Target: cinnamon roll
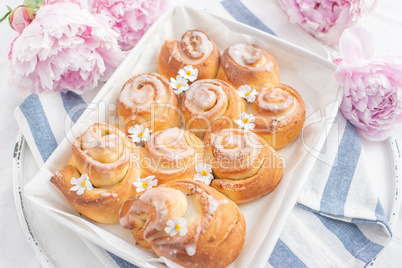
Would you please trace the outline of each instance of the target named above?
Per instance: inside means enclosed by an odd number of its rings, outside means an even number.
[[[296,90],[289,86],[284,84],[278,84],[265,87],[260,90],[255,100],[252,104],[252,111],[255,117],[255,127],[253,131],[260,136],[271,146],[276,149],[279,149],[285,146],[295,139],[301,131],[305,120],[305,104],[300,94]]]
[[[195,167],[198,161],[202,161],[203,156],[204,144],[200,139],[190,132],[179,128],[172,128],[156,132],[152,134],[150,140],[145,143],[143,148],[140,149],[141,165],[141,169],[142,177],[154,176],[158,181],[158,185],[175,180],[192,179],[196,173]]]
[[[125,228],[131,230],[137,244],[145,248],[150,248],[159,256],[165,257],[185,267],[226,267],[238,257],[243,247],[245,240],[245,221],[244,217],[236,205],[214,189],[202,183],[189,180],[182,180],[168,183],[142,192],[132,197],[123,205],[120,215],[120,224]]]
[[[167,40],[163,45],[160,52],[158,63],[158,72],[169,79],[173,77],[174,79],[178,75],[178,71],[184,67],[190,65],[194,68],[198,69],[198,79],[206,79],[215,78],[218,71],[220,58],[220,53],[215,44],[207,34],[198,30],[190,30],[184,33],[180,41],[174,40]]]
[[[131,143],[127,140],[124,133],[113,127],[103,123],[96,123],[90,127],[72,143],[72,155],[67,164],[52,176],[51,181],[60,191],[69,203],[79,211],[83,215],[97,222],[107,224],[115,224],[119,222],[119,211],[122,205],[135,191],[133,183],[140,175],[139,161],[134,161],[134,155],[138,157],[138,153]]]
[[[118,103],[118,114],[121,120],[126,126],[126,134],[128,129],[136,125],[142,125],[144,129],[147,128],[153,131],[157,131],[173,127],[180,127],[181,125],[179,103],[177,98],[169,84],[169,81],[162,75],[155,73],[146,73],[142,74],[139,74],[129,79],[124,85],[120,93]]]
[[[205,79],[194,82],[185,93],[184,97],[183,97],[181,109],[184,123],[184,127],[193,133],[199,138],[203,138],[207,130],[212,131],[212,132],[223,128],[230,128],[236,125],[233,123],[246,108],[246,103],[244,99],[240,97],[234,88],[224,81],[215,79]]]
[[[222,54],[220,66],[217,76],[217,78],[228,82],[233,86],[237,88],[243,85],[248,85],[258,91],[262,87],[266,85],[275,84],[279,83],[279,68],[276,59],[269,53],[263,49],[255,45],[241,43],[237,43],[227,48]]]
[[[274,190],[282,178],[283,168],[282,160],[274,149],[269,146],[262,138],[252,132],[240,129],[225,129],[206,136],[205,142],[206,146],[205,155],[205,162],[211,164],[214,176],[211,186],[228,197],[236,203],[242,203],[254,200],[267,194]]]

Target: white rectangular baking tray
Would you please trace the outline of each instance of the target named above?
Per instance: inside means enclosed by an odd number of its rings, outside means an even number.
[[[158,20],[147,32],[114,73],[89,106],[36,176],[25,188],[25,194],[28,199],[40,207],[43,212],[82,236],[120,257],[141,267],[160,267],[165,264],[155,262],[156,255],[135,245],[130,232],[117,225],[109,226],[98,224],[79,216],[77,212],[50,182],[50,177],[66,163],[71,154],[71,142],[94,122],[103,121],[112,124],[118,123],[116,106],[120,90],[125,81],[135,74],[157,71],[157,61],[160,48],[166,39],[180,39],[185,30],[194,29],[203,30],[214,40],[221,52],[230,45],[238,42],[251,43],[266,49],[278,60],[281,83],[289,84],[300,92],[306,104],[306,112],[307,118],[301,135],[291,144],[278,151],[285,163],[284,175],[278,187],[270,194],[258,200],[239,206],[246,219],[247,231],[245,245],[241,254],[231,267],[264,267],[275,245],[280,233],[315,160],[326,140],[326,134],[336,116],[343,93],[332,76],[336,66],[329,61],[266,33],[242,24],[217,17],[198,9],[184,6],[178,6]]]

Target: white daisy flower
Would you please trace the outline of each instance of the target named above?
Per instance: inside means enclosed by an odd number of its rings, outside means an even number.
[[[253,89],[248,85],[243,85],[239,87],[237,91],[240,97],[244,98],[248,101],[246,102],[252,102],[255,100],[256,96],[259,93],[254,89]]]
[[[186,91],[189,87],[187,79],[179,75],[175,78],[177,79],[171,78],[170,86],[174,89],[174,93],[177,95]]]
[[[146,127],[144,131],[144,127],[141,125],[135,125],[135,126],[130,128],[128,131],[131,134],[129,135],[128,135],[132,140],[134,143],[138,143],[142,141],[146,142],[147,141],[150,139],[150,134],[152,131],[147,128]]]
[[[70,190],[71,191],[77,191],[77,195],[81,195],[83,194],[85,190],[92,190],[93,188],[92,183],[91,183],[87,174],[84,174],[79,178],[78,179],[73,177],[70,182],[73,186],[74,185]]]
[[[179,70],[179,75],[188,80],[191,82],[193,82],[197,79],[198,75],[198,69],[193,68],[191,65],[187,65],[189,66],[186,66],[182,69]]]
[[[253,130],[255,126],[256,125],[252,122],[255,122],[255,118],[252,114],[248,114],[244,112],[241,114],[239,119],[235,120],[235,123],[239,125],[239,127],[244,129],[247,130]]]
[[[136,190],[138,193],[151,188],[157,186],[158,180],[154,178],[156,177],[154,176],[149,176],[143,179],[139,178],[132,184],[136,187]]]
[[[170,236],[174,236],[178,233],[181,235],[179,236],[184,236],[187,232],[187,220],[184,218],[174,218],[172,219],[167,221],[167,225],[164,230],[165,230],[166,233],[170,234]]]
[[[195,169],[197,173],[194,177],[194,180],[196,180],[201,182],[207,185],[210,185],[211,182],[214,177],[213,176],[211,173],[212,171],[211,165],[200,162],[196,165]]]

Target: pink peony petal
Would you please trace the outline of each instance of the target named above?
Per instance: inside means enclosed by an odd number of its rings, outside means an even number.
[[[352,27],[345,30],[339,42],[340,53],[343,55],[344,59],[354,60],[355,58],[362,59],[368,59],[373,55],[374,51],[374,41],[371,35],[368,31],[363,28],[359,27]]]
[[[365,42],[371,42],[371,37],[364,31],[356,29],[349,31],[345,31],[346,37],[342,36],[341,41],[343,48],[341,52],[345,52],[347,55],[342,55],[343,60],[338,66],[334,76],[336,80],[344,89],[344,98],[340,108],[345,117],[354,125],[365,138],[372,140],[383,140],[390,136],[394,125],[402,122],[402,57],[372,57],[372,48],[365,48]]]
[[[112,28],[119,35],[118,40],[120,47],[124,50],[128,50],[133,47],[153,23],[167,8],[169,0],[89,0],[89,5],[92,13],[107,15]]]
[[[80,94],[97,86],[99,79],[106,80],[123,58],[123,54],[117,45],[117,35],[109,26],[104,16],[91,14],[76,3],[67,1],[48,1],[40,7],[34,20],[10,46],[10,59],[13,79],[23,88],[33,93],[70,90]]]

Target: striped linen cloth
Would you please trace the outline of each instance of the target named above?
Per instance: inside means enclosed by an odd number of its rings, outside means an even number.
[[[320,155],[307,181],[271,255],[267,257],[267,267],[360,267],[369,265],[389,241],[392,235],[387,218],[375,190],[367,180],[363,150],[360,140],[355,128],[339,114],[328,136],[328,140],[339,137],[337,142],[326,142],[325,154]],[[94,94],[90,92],[80,96],[72,92],[28,96],[15,111],[15,117],[39,167],[45,162],[92,99]],[[207,10],[225,17],[230,17],[271,34],[289,39],[288,31],[292,30],[291,41],[326,57],[327,50],[300,29],[288,23],[286,17],[275,1],[253,0],[255,1],[224,0],[208,6]],[[119,267],[136,267],[109,252],[109,254]]]

